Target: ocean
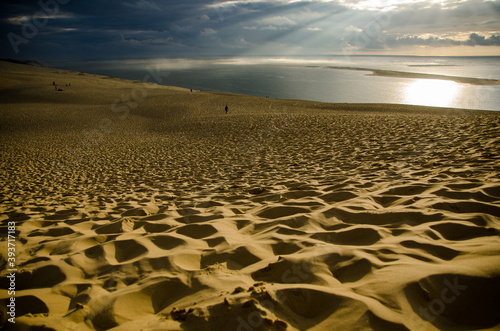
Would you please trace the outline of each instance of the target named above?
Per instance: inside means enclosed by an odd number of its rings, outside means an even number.
[[[68,63],[61,68],[142,81],[153,71],[154,75],[149,75],[149,81],[155,81],[162,84],[200,90],[216,91],[282,99],[296,99],[338,103],[379,103],[402,104],[500,111],[500,85],[479,85],[436,78],[442,77],[429,76],[416,78],[414,74],[440,75],[478,79],[500,80],[500,57],[423,57],[401,56],[334,56],[326,58],[236,58],[201,60],[173,59]],[[374,75],[372,71],[359,69],[368,69],[404,72],[404,77]]]

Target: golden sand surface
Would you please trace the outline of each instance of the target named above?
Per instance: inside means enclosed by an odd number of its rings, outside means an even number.
[[[1,326],[11,330],[85,330],[496,330],[500,329],[500,113],[393,105],[335,104],[266,98],[188,90],[69,71],[0,62],[0,204]],[[8,226],[15,223],[15,324],[8,322],[9,291]]]

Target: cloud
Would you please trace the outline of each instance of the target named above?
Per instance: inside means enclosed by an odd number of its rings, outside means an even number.
[[[247,46],[252,46],[252,44],[247,41],[242,37],[241,36],[238,40],[242,45]]]
[[[71,13],[59,12],[55,14],[50,14],[50,15],[40,11],[30,16],[28,15],[22,15],[10,17],[6,18],[6,21],[12,24],[21,26],[30,21],[36,20],[38,22],[43,22],[46,24],[49,22],[45,20],[63,19],[67,19],[72,18],[75,16]]]
[[[245,30],[255,30],[274,31],[287,30],[291,27],[297,25],[297,22],[293,20],[288,17],[282,16],[273,16],[271,17],[266,17],[253,21],[254,25],[249,26],[243,25],[245,26],[240,27]]]
[[[200,23],[204,23],[205,22],[210,21],[210,17],[206,14],[203,14],[200,18]]]
[[[22,36],[24,23],[35,18],[48,21],[28,43],[19,45],[21,59],[30,57],[40,60],[62,58],[93,59],[103,57],[136,57],[187,56],[255,54],[328,54],[341,51],[345,47],[361,50],[378,49],[395,49],[399,47],[484,46],[499,46],[500,24],[500,1],[474,0],[447,0],[439,4],[432,0],[384,0],[377,3],[386,2],[392,6],[390,11],[378,11],[364,6],[365,0],[322,1],[318,0],[263,0],[225,1],[203,0],[166,1],[144,0],[70,1],[65,5],[61,5],[57,14],[44,14],[36,1],[22,0],[2,0],[0,4],[0,34],[4,36],[0,41],[0,57],[13,57],[12,47],[5,36],[11,32]]]
[[[218,32],[213,29],[209,28],[206,28],[200,32],[200,35],[203,37],[207,37],[215,35]]]
[[[470,39],[465,42],[465,45],[474,46],[478,45],[481,46],[500,46],[500,34],[498,35],[493,35],[488,38],[484,36],[479,35],[475,33],[472,33],[469,38]]]
[[[293,20],[287,17],[283,16],[275,16],[271,17],[267,17],[260,20],[257,22],[263,25],[283,26],[296,25],[297,23]]]
[[[387,38],[385,41],[386,44],[390,46],[430,46],[434,47],[451,46],[500,46],[500,35],[493,35],[489,37],[484,36],[476,33],[472,33],[467,40],[459,40],[451,38],[442,38],[431,36],[424,38],[417,36],[408,36],[396,38]]]
[[[417,36],[406,36],[402,37],[396,37],[398,38],[390,37],[386,38],[385,42],[388,46],[392,47],[411,46],[447,46],[458,45],[461,43],[450,38],[443,39],[436,37],[431,37],[424,38]]]
[[[396,11],[390,13],[390,30],[394,32],[410,34],[456,32],[485,31],[484,32],[500,31],[500,22],[497,21],[500,16],[500,1],[469,0],[462,2],[456,2],[453,7],[448,7],[438,4],[429,5],[429,3],[422,2],[415,5],[408,5]],[[427,5],[422,7],[423,3]]]
[[[170,44],[173,42],[173,38],[171,37],[166,38],[162,39],[160,38],[139,40],[131,38],[127,39],[123,36],[123,41],[131,45],[143,45],[141,46],[148,45],[163,45]]]
[[[161,11],[160,7],[153,2],[151,1],[144,0],[140,0],[135,3],[123,2],[122,5],[128,7],[136,9],[145,10],[159,10]]]
[[[351,32],[355,32],[359,33],[363,31],[363,30],[359,28],[352,25],[350,25],[344,29],[346,30],[344,31]]]
[[[260,28],[260,30],[277,31],[282,29],[283,28],[272,25],[267,25],[269,26],[264,26]]]

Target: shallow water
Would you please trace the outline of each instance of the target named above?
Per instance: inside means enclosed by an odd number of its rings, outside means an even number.
[[[344,70],[327,68],[320,66],[334,66],[392,70],[408,72],[478,78],[500,79],[500,57],[384,57],[380,56],[344,57],[339,56],[326,59],[269,59],[268,62],[264,59],[217,60],[210,63],[206,61],[167,61],[111,63],[83,63],[67,65],[68,69],[78,70],[130,79],[142,80],[147,74],[146,66],[152,65],[160,70],[162,79],[161,84],[203,90],[217,91],[283,99],[297,99],[339,103],[389,103],[475,109],[490,110],[500,110],[500,85],[492,86],[471,85],[447,80],[386,77],[375,76],[369,71]],[[274,65],[263,65],[269,63]]]

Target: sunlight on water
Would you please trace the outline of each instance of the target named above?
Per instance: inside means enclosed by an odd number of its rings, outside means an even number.
[[[440,80],[418,79],[406,88],[405,93],[405,103],[418,105],[444,107],[453,107],[461,86],[453,81]]]
[[[487,86],[458,83],[448,80],[415,78],[410,75],[404,78],[369,75],[368,71],[331,69],[327,67],[369,68],[407,72],[462,77],[500,79],[500,57],[484,58],[386,57],[350,57],[335,56],[324,58],[317,57],[305,58],[250,58],[180,59],[77,62],[60,69],[67,69],[134,80],[144,80],[147,74],[162,78],[162,85],[178,86],[190,89],[225,92],[281,99],[295,99],[339,103],[386,103],[435,106],[500,111],[500,85]]]

